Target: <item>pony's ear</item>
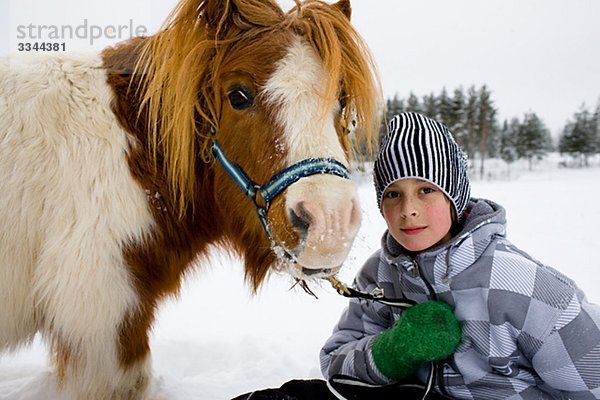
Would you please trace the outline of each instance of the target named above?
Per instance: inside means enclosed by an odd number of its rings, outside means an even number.
[[[351,18],[351,14],[352,12],[350,2],[350,0],[341,0],[336,3],[332,6],[336,8],[341,12],[349,19]]]

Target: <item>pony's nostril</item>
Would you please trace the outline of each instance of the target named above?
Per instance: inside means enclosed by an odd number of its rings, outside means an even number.
[[[308,231],[310,225],[314,219],[313,215],[306,209],[303,202],[299,202],[297,205],[290,210],[290,221],[293,227],[299,232],[302,237],[305,237]]]

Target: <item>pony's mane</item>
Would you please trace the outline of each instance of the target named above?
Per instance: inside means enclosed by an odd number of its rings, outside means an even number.
[[[343,13],[318,0],[309,0],[303,3],[296,0],[296,6],[285,15],[276,2],[271,0],[229,0],[221,1],[197,0],[182,0],[171,13],[160,31],[145,41],[135,72],[140,78],[142,107],[148,120],[150,149],[153,153],[155,162],[160,158],[164,164],[155,167],[164,168],[174,201],[182,216],[194,192],[197,159],[200,154],[205,162],[209,160],[210,125],[218,129],[220,102],[218,82],[212,77],[219,76],[223,58],[240,39],[254,39],[271,30],[290,30],[304,37],[314,48],[321,58],[328,76],[325,97],[333,99],[340,97],[340,81],[347,96],[346,102],[352,106],[347,108],[344,118],[351,119],[349,110],[353,107],[359,128],[356,133],[371,143],[378,128],[379,83],[374,62],[367,47]]]

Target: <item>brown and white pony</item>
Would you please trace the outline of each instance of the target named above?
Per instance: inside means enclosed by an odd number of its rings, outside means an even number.
[[[368,137],[377,124],[378,85],[373,61],[362,40],[349,23],[350,3],[346,0],[331,4],[315,1],[298,2],[287,14],[272,0],[182,0],[156,35],[132,40],[104,50],[100,55],[59,54],[32,59],[11,58],[0,61],[0,347],[9,351],[29,342],[39,331],[51,347],[59,385],[70,399],[143,399],[147,397],[151,362],[148,336],[158,304],[167,296],[176,294],[186,271],[216,243],[244,258],[246,278],[255,290],[273,268],[287,263],[294,276],[301,279],[312,272],[339,268],[347,254],[360,223],[360,210],[353,182],[334,175],[320,174],[300,179],[273,201],[267,217],[276,247],[295,257],[295,263],[283,262],[263,229],[254,206],[211,155],[210,148],[216,138],[227,155],[255,182],[263,184],[279,171],[305,158],[330,158],[347,165],[352,141],[345,135],[351,119],[358,121],[358,134]]]

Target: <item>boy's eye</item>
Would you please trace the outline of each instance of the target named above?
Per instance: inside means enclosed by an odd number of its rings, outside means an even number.
[[[435,189],[430,187],[426,187],[422,189],[422,192],[425,194],[427,194],[435,192]]]
[[[389,191],[384,194],[384,198],[394,199],[395,198],[399,197],[399,196],[398,192],[393,191]]]

